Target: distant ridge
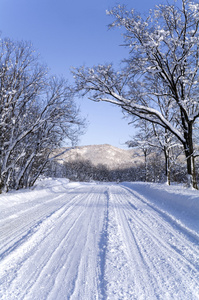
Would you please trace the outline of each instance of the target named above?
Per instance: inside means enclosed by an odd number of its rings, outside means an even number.
[[[95,166],[100,165],[98,164],[105,165],[109,170],[120,169],[124,169],[128,167],[133,167],[143,162],[143,157],[141,152],[137,149],[126,149],[128,150],[118,148],[108,144],[101,144],[103,145],[98,145],[78,146],[66,152],[62,155],[58,157],[57,161],[62,164],[65,162],[81,160],[88,160]],[[56,154],[57,154],[69,148],[61,148],[56,150]]]

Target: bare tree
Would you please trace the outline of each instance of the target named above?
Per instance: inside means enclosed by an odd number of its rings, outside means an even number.
[[[83,91],[83,95],[89,92],[91,100],[109,102],[119,106],[130,115],[133,115],[158,125],[173,134],[183,146],[187,164],[188,182],[192,183],[193,188],[197,188],[195,172],[193,135],[194,125],[199,117],[199,100],[198,96],[199,88],[198,84],[199,78],[199,4],[189,0],[181,0],[181,7],[178,7],[175,0],[173,4],[159,5],[153,10],[150,11],[148,17],[144,19],[141,15],[135,13],[134,10],[128,11],[122,6],[118,6],[107,13],[114,17],[114,22],[109,26],[113,27],[116,26],[124,28],[125,46],[129,47],[129,58],[125,60],[125,67],[120,71],[115,71],[111,65],[101,65],[91,68],[86,68],[82,67],[74,70],[74,76],[76,80],[76,91]],[[175,120],[170,121],[161,111],[158,101],[161,101],[162,108],[166,106],[165,99],[170,99],[170,111],[175,112]]]
[[[59,146],[64,139],[74,140],[80,132],[79,129],[84,122],[79,117],[79,112],[75,105],[69,86],[65,80],[54,77],[49,77],[45,66],[39,64],[38,57],[29,43],[21,42],[13,42],[8,39],[2,39],[0,43],[1,52],[0,61],[0,191],[3,187],[6,191],[11,188],[15,188],[31,186],[39,175],[46,164],[52,151]]]
[[[148,180],[149,171],[150,173],[148,166],[149,166],[148,159],[149,155],[152,153],[154,145],[152,138],[153,138],[152,129],[150,125],[152,125],[150,123],[144,120],[140,120],[137,122],[138,128],[139,126],[139,131],[136,135],[132,137],[132,140],[127,141],[126,144],[131,148],[137,148],[141,150],[144,156],[144,181],[147,182]]]

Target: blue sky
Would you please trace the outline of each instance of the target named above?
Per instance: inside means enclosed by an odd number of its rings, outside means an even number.
[[[60,75],[64,75],[72,83],[72,77],[70,71],[71,66],[77,67],[83,65],[89,66],[111,62],[117,66],[122,58],[127,57],[128,53],[124,47],[118,46],[123,42],[120,29],[108,30],[107,26],[112,21],[111,17],[106,15],[106,9],[109,9],[118,4],[124,4],[143,13],[147,12],[149,9],[162,2],[161,0],[124,0],[120,1],[110,0],[75,0],[71,1],[63,0],[0,0],[0,29],[2,36],[17,40],[27,40],[32,42],[34,47],[40,54],[41,58],[48,66],[53,74]],[[81,109],[82,115],[87,117],[89,124],[85,135],[81,137],[79,145],[100,144],[108,143],[117,147],[125,148],[124,144],[135,132],[134,128],[128,124],[128,120],[124,119],[120,109],[107,103],[95,103],[86,99],[76,100]]]

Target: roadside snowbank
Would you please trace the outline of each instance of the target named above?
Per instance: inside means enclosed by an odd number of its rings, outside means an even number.
[[[126,182],[121,184],[129,188],[138,193],[144,197],[144,202],[150,200],[150,204],[153,203],[155,207],[159,208],[164,211],[167,215],[176,220],[182,225],[193,230],[198,232],[198,239],[199,237],[199,191],[190,188],[186,188],[180,185],[174,185],[168,186],[167,184],[149,183],[137,182],[129,183],[131,182]]]

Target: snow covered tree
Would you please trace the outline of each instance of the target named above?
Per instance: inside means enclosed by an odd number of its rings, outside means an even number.
[[[0,42],[0,190],[7,190],[11,188],[15,188],[31,186],[39,175],[47,162],[51,153],[65,138],[74,139],[77,135],[79,126],[83,124],[78,115],[78,111],[71,96],[71,92],[67,83],[64,79],[58,79],[54,77],[49,77],[47,73],[47,68],[39,63],[38,57],[29,43],[23,42],[14,42],[8,39],[2,39]]]
[[[133,139],[128,141],[125,143],[129,146],[127,147],[133,148],[135,147],[139,149],[143,152],[144,158],[145,174],[144,175],[144,181],[148,181],[149,170],[148,167],[148,157],[152,152],[152,131],[150,127],[150,123],[144,120],[139,120],[138,122],[139,132],[132,138]]]
[[[195,173],[195,162],[193,137],[194,125],[199,117],[199,96],[198,98],[199,87],[199,4],[189,0],[180,0],[181,7],[177,5],[176,0],[172,4],[160,5],[156,6],[154,10],[150,10],[149,15],[145,18],[138,14],[133,10],[127,11],[125,7],[119,5],[108,12],[115,20],[109,27],[119,26],[125,30],[124,34],[125,46],[129,47],[129,57],[125,61],[125,65],[123,69],[119,71],[115,71],[112,65],[100,65],[89,68],[81,67],[73,70],[75,81],[76,91],[82,91],[82,95],[89,93],[92,100],[109,102],[120,107],[129,114],[146,120],[162,127],[174,135],[183,146],[187,164],[188,183],[197,189],[197,183]],[[158,101],[161,99],[163,106],[166,106],[165,99],[170,99],[170,111],[175,112],[175,120],[170,121],[161,111]]]
[[[171,172],[175,165],[176,165],[178,157],[183,153],[182,145],[178,143],[176,139],[167,129],[163,129],[154,125],[153,127],[154,135],[154,147],[157,147],[164,154],[165,168],[165,175],[168,186],[171,182]]]

